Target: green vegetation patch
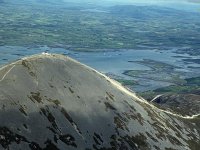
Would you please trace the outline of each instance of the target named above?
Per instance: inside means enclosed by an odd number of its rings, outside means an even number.
[[[138,85],[138,82],[133,80],[119,79],[115,79],[123,85],[126,86],[131,86]]]
[[[195,78],[191,78],[185,79],[186,82],[182,85],[173,85],[161,88],[159,88],[155,90],[144,92],[139,93],[139,95],[147,99],[147,100],[151,100],[152,99],[156,96],[162,94],[192,94],[200,95],[200,77],[193,77]]]
[[[120,6],[120,12],[119,10],[119,6],[102,8],[96,8],[104,11],[88,11],[86,10],[92,6],[75,6],[66,4],[66,5],[57,3],[56,5],[52,3],[47,4],[40,2],[22,1],[17,4],[10,2],[2,3],[0,7],[0,45],[21,46],[30,46],[34,47],[40,45],[45,45],[54,47],[61,46],[64,48],[76,50],[84,50],[115,49],[142,49],[146,48],[151,49],[157,48],[162,49],[166,49],[166,47],[184,47],[190,45],[194,51],[198,50],[199,41],[200,37],[200,33],[196,32],[200,23],[198,14],[189,13],[163,8],[147,7],[147,8],[132,6]]]

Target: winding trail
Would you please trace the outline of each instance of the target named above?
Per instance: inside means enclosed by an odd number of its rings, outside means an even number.
[[[4,75],[0,81],[1,83],[7,75],[15,66],[14,64]]]
[[[200,117],[200,114],[196,114],[191,116],[185,116],[178,114],[165,110],[159,108],[150,103],[146,100],[142,98],[137,97],[129,88],[129,90],[124,87],[118,82],[114,80],[99,72],[92,68],[85,65],[84,66],[93,70],[97,73],[105,78],[112,83],[115,87],[124,92],[135,99],[137,99],[137,100],[150,106],[151,107],[153,108],[151,109],[156,109],[167,114],[171,114],[170,115],[185,119],[194,119]],[[74,61],[73,58],[72,60]],[[160,96],[159,94],[158,96]]]
[[[120,83],[108,77],[102,73],[90,67],[75,60],[67,56],[67,60],[68,59],[85,67],[86,68],[95,72],[106,79],[106,80],[110,81],[111,84],[113,84],[113,86],[130,96],[137,100],[150,106],[151,108],[156,110],[156,109],[167,114],[181,118],[186,119],[194,119],[200,117],[200,114],[196,114],[191,116],[185,116],[178,114],[165,110],[163,110],[157,107],[150,103],[146,100],[142,98],[137,97],[135,93],[133,91],[129,90],[121,85]],[[22,60],[25,60],[31,58],[31,59],[36,58],[42,54],[37,54],[32,56],[23,58],[22,59],[10,64],[11,65],[13,65],[4,75],[0,81],[0,82],[4,80],[4,79],[8,74],[16,65],[16,64]],[[55,57],[55,55],[61,58],[61,56],[57,55],[46,53],[42,53],[44,57]],[[10,65],[7,65],[1,68],[0,69],[1,70],[5,68]],[[159,94],[158,96],[160,96]]]
[[[154,102],[157,98],[161,97],[163,94],[159,94],[161,95],[158,95],[151,100],[150,102]]]

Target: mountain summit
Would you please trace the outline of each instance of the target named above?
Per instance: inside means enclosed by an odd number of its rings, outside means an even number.
[[[182,150],[197,149],[200,145],[200,120],[198,116],[185,117],[166,111],[160,109],[140,98],[120,85],[119,83],[110,79],[106,76],[68,57],[54,54],[45,54],[41,55],[36,55],[25,58],[5,66],[0,69],[0,149],[21,150],[59,150],[128,150],[167,150],[171,149]]]

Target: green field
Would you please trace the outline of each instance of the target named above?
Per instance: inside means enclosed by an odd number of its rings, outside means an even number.
[[[35,47],[39,45],[46,45],[50,47],[62,47],[67,49],[80,50],[86,50],[119,49],[159,49],[161,50],[170,47],[179,47],[190,46],[194,49],[198,48],[197,43],[199,43],[200,36],[200,32],[197,32],[200,28],[199,14],[182,12],[171,9],[153,7],[120,6],[108,7],[87,6],[54,4],[34,3],[23,1],[18,4],[14,3],[2,3],[0,6],[0,45],[24,46]]]

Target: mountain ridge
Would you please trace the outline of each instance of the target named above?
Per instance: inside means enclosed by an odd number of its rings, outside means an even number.
[[[187,119],[187,117],[174,116],[161,110],[145,101],[123,87],[119,83],[112,80],[106,76],[93,69],[70,58],[61,55],[49,54],[31,56],[5,66],[0,69],[0,123],[0,148],[4,149],[8,148],[13,149],[49,149],[47,148],[57,149],[131,149],[135,150],[140,149],[165,149],[169,148],[180,149],[194,149],[199,146],[200,134],[198,117]]]

